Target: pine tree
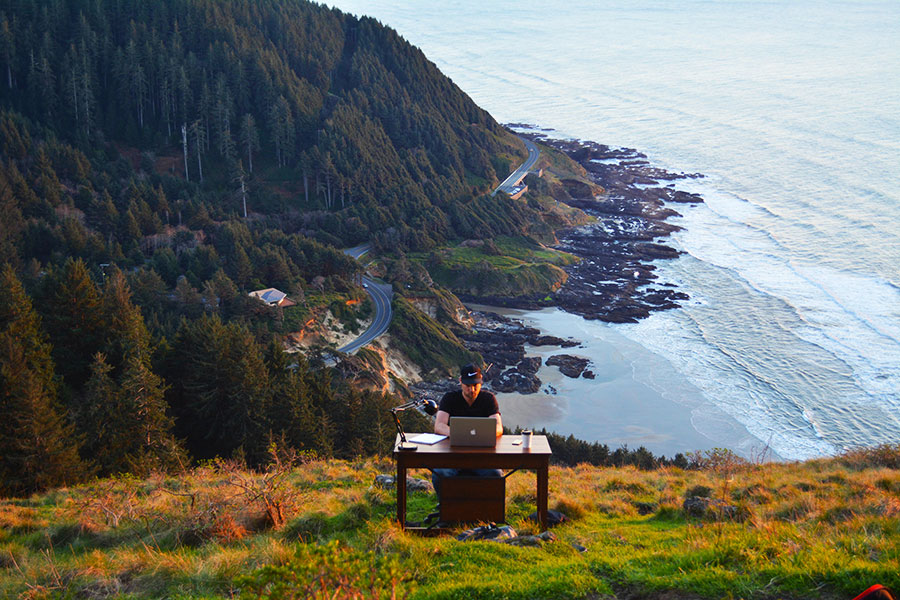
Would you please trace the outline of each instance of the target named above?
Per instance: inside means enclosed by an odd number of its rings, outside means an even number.
[[[294,127],[294,120],[290,106],[284,96],[279,96],[275,103],[272,107],[269,116],[275,150],[276,158],[279,167],[286,166],[293,153],[294,140],[295,136]]]
[[[144,365],[149,365],[151,348],[150,335],[139,309],[132,303],[130,290],[124,275],[120,270],[113,268],[108,275],[103,290],[100,305],[103,322],[104,351],[115,369],[124,366],[126,356],[136,356]]]
[[[62,410],[56,403],[57,388],[49,345],[40,327],[40,320],[11,267],[6,264],[0,272],[0,416],[0,494],[26,494],[53,486],[75,483],[85,474],[85,468],[78,456],[77,437],[71,424],[67,423]]]
[[[176,337],[170,357],[167,379],[172,382],[171,402],[176,415],[179,434],[185,436],[194,456],[202,458],[229,456],[241,447],[252,462],[265,458],[264,437],[267,431],[267,410],[269,394],[269,383],[260,348],[247,328],[237,323],[224,324],[217,316],[205,316],[193,322],[183,321]]]
[[[101,476],[127,472],[144,476],[154,470],[162,470],[185,463],[183,452],[172,434],[173,420],[167,415],[162,380],[150,371],[137,354],[130,354],[118,382],[111,375],[112,368],[102,353],[97,353],[91,366],[92,374],[86,386],[84,400],[79,415],[82,430],[88,435],[84,450],[97,464]]]
[[[64,266],[49,278],[46,284],[46,300],[42,305],[46,326],[53,344],[53,353],[58,371],[68,385],[77,390],[87,381],[90,373],[89,368],[93,355],[100,349],[103,342],[102,333],[102,313],[100,307],[100,299],[96,286],[90,279],[86,265],[81,259],[69,259]]]
[[[134,422],[132,444],[133,451],[128,455],[130,473],[146,474],[152,470],[167,469],[185,464],[185,456],[182,448],[173,436],[174,420],[167,413],[167,405],[164,398],[165,388],[162,379],[151,371],[149,365],[136,354],[129,356],[120,380],[119,396],[121,405],[133,416]]]
[[[259,135],[255,120],[252,114],[248,113],[242,116],[239,136],[241,145],[245,150],[247,154],[249,173],[253,174],[253,153],[260,149]]]

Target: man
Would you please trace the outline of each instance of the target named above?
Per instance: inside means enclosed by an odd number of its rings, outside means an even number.
[[[496,421],[496,434],[499,438],[503,433],[503,428],[497,400],[494,394],[482,389],[483,377],[481,369],[473,364],[462,366],[459,380],[462,389],[445,394],[441,400],[433,428],[436,434],[449,435],[449,420],[451,416],[493,417]],[[441,468],[432,470],[432,482],[440,503],[440,481],[442,477],[451,477],[459,475],[486,477],[500,477],[503,473],[498,469],[469,469],[465,470]]]

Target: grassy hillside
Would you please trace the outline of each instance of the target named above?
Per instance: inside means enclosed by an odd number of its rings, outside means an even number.
[[[528,547],[496,542],[458,542],[451,536],[425,538],[401,532],[393,522],[394,492],[373,484],[376,474],[393,472],[389,458],[325,462],[307,458],[294,465],[286,458],[265,473],[252,474],[226,462],[212,463],[180,476],[109,479],[20,500],[0,502],[0,596],[34,598],[200,598],[391,597],[438,598],[850,598],[873,582],[900,588],[900,446],[799,464],[738,465],[725,454],[709,455],[705,469],[640,471],[627,468],[551,467],[551,506],[569,515],[570,521],[552,530],[556,539]],[[526,516],[534,509],[533,475],[516,472],[507,481],[508,520],[521,536],[538,532]],[[682,504],[689,496],[709,496],[735,508],[713,510],[706,518],[687,515]],[[411,518],[421,518],[434,504],[433,494],[417,492],[410,494]]]

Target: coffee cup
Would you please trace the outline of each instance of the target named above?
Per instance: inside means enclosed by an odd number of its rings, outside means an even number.
[[[526,449],[531,448],[532,436],[532,430],[523,430],[521,436],[522,434],[522,447]]]

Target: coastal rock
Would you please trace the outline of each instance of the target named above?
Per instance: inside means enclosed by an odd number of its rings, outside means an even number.
[[[526,357],[516,366],[516,370],[521,373],[527,375],[533,375],[537,373],[542,363],[542,359],[539,357]]]
[[[585,168],[594,183],[602,187],[607,193],[596,198],[584,192],[588,185],[575,186],[562,181],[561,201],[581,209],[598,220],[594,224],[560,232],[558,248],[582,258],[578,263],[564,267],[569,279],[549,298],[491,299],[491,304],[529,309],[555,305],[586,318],[618,323],[633,322],[646,317],[653,311],[675,308],[689,297],[665,282],[656,283],[655,260],[676,258],[680,252],[659,241],[681,228],[666,220],[679,214],[671,205],[688,206],[704,201],[699,195],[675,189],[673,181],[703,176],[699,174],[672,173],[651,165],[645,155],[629,148],[613,148],[592,142],[547,139],[544,134],[533,132],[529,136],[566,154]]]
[[[578,346],[580,343],[574,340],[569,340],[549,335],[539,335],[528,338],[528,343],[532,346],[556,346],[565,348]]]
[[[546,364],[549,366],[558,366],[561,372],[568,377],[572,378],[576,378],[580,377],[590,361],[584,358],[562,354],[553,356],[547,359]]]
[[[581,181],[570,179],[563,179],[561,182],[569,196],[573,198],[577,198],[581,199],[585,198],[589,199],[593,199],[593,191],[589,185]]]
[[[536,374],[541,365],[541,357],[525,357],[525,344],[538,340],[542,337],[539,330],[526,326],[519,321],[493,313],[477,311],[471,311],[474,329],[457,334],[469,350],[480,353],[489,368],[484,368],[485,389],[500,393],[516,392],[526,394],[534,393],[540,390],[541,382]],[[445,393],[459,388],[456,378],[435,382],[420,382],[410,386],[411,392],[415,397],[439,402]],[[548,340],[569,346],[579,345],[577,341],[566,340],[545,336]]]
[[[493,391],[503,393],[509,393],[514,392],[522,394],[530,394],[538,392],[540,389],[541,381],[535,376],[520,372],[515,368],[505,370],[491,381],[491,387]]]

